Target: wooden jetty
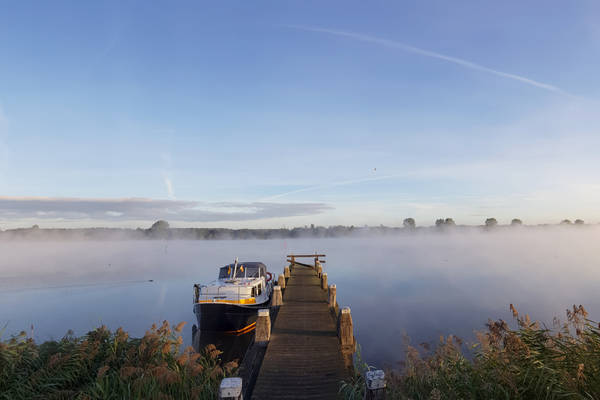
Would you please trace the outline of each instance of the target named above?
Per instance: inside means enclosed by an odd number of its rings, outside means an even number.
[[[336,285],[327,285],[327,274],[323,272],[320,258],[326,255],[289,255],[290,264],[279,277],[277,291],[282,290],[283,296],[268,310],[260,310],[258,319],[254,344],[250,347],[240,368],[240,374],[244,382],[243,397],[247,399],[337,399],[342,380],[348,380],[352,373],[352,356],[355,350],[351,315],[349,308],[339,309],[336,300]],[[301,257],[313,257],[315,265],[305,264],[295,260]]]

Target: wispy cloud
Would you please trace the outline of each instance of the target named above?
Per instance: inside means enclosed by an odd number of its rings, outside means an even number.
[[[135,198],[117,199],[50,198],[46,197],[0,197],[0,220],[39,219],[63,219],[68,220],[91,219],[117,221],[122,220],[149,220],[164,219],[172,221],[199,222],[239,221],[314,215],[333,209],[324,203],[289,203],[255,202],[246,203],[238,202],[206,202],[175,200],[162,200]]]
[[[167,191],[169,199],[174,200],[175,200],[175,196],[174,194],[172,182],[170,178],[166,176],[164,176],[164,181]]]
[[[387,180],[401,178],[409,176],[411,174],[396,174],[392,175],[386,175],[367,177],[355,179],[340,181],[332,182],[324,184],[310,186],[294,190],[281,193],[263,198],[261,201],[268,201],[288,196],[294,194],[305,192],[314,191],[339,186],[343,186],[376,181]]]
[[[286,25],[287,27],[300,30],[309,31],[350,38],[387,47],[394,48],[428,57],[439,59],[449,62],[471,69],[485,72],[502,77],[518,81],[528,85],[565,95],[572,96],[571,94],[556,86],[535,80],[522,76],[493,69],[470,61],[455,57],[416,47],[395,41],[362,34],[325,28],[296,25]]]

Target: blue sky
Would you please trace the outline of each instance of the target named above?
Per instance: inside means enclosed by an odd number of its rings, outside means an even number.
[[[567,217],[600,223],[600,165],[597,154],[600,143],[600,4],[594,1],[420,2],[301,1],[261,2],[71,2],[0,2],[0,229],[37,223],[43,226],[143,226],[160,216],[177,226],[275,227],[311,224],[401,224],[403,217],[415,217],[418,225],[430,225],[437,218],[451,216],[459,223],[477,224],[492,215],[504,224],[516,216],[530,223],[555,222]]]

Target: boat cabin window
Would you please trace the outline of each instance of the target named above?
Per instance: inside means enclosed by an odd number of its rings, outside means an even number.
[[[251,292],[251,296],[253,297],[260,296],[262,292],[262,284],[258,284],[260,285],[254,286],[252,287]]]
[[[237,267],[236,278],[253,278],[264,277],[266,274],[266,266],[261,263],[252,262],[254,263],[238,263]],[[231,264],[220,268],[219,275],[219,279],[230,279],[234,277],[235,265]]]

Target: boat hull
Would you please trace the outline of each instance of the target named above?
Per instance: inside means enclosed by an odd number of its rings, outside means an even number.
[[[231,304],[217,303],[202,303],[200,304],[195,304],[194,309],[198,322],[201,331],[215,331],[233,334],[243,334],[254,330],[257,318],[257,313],[259,308],[264,308],[266,304],[261,304],[249,306],[243,306]]]

